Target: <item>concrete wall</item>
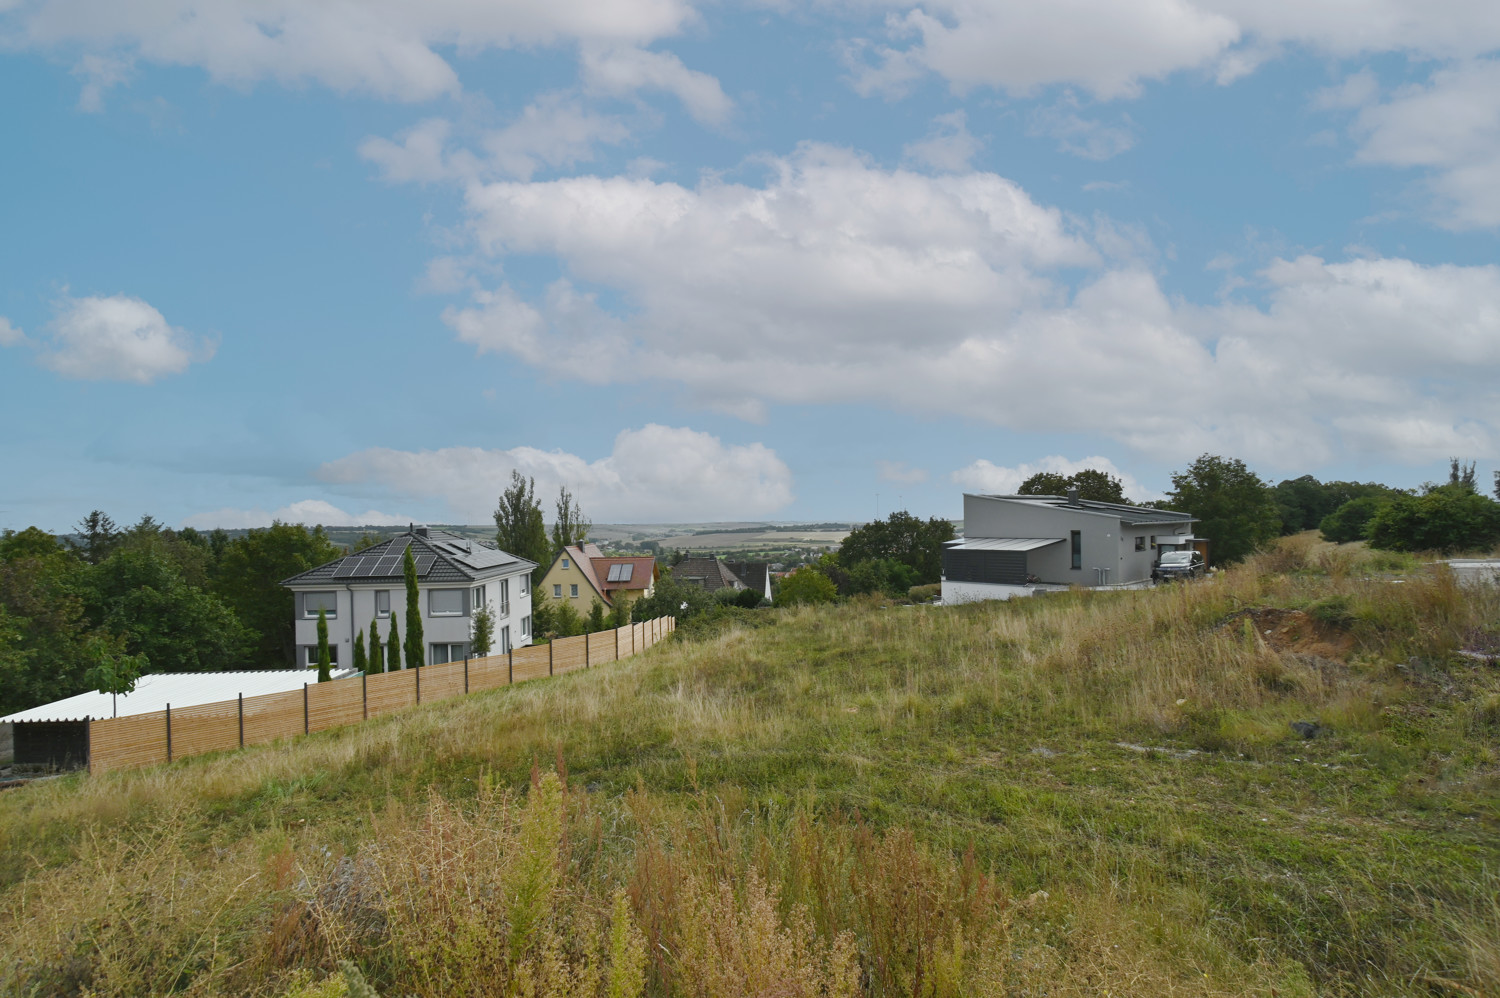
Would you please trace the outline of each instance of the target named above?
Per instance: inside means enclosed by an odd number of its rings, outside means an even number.
[[[1026,586],[1012,586],[984,583],[952,582],[945,580],[941,584],[941,597],[944,605],[995,600],[1006,600],[1017,597],[1030,597],[1036,591]]]

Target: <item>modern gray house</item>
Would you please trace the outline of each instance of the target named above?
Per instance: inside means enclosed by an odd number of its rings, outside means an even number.
[[[946,604],[1029,595],[1038,588],[1069,586],[1100,587],[1139,584],[1149,580],[1160,553],[1196,546],[1192,533],[1193,517],[1172,510],[1080,500],[1074,491],[1068,497],[964,494],[965,537],[946,543],[943,558],[942,600]]]
[[[382,642],[388,641],[392,619],[398,622],[404,644],[406,596],[403,568],[405,551],[411,549],[418,578],[424,638],[427,645],[426,665],[462,660],[469,654],[473,613],[487,604],[494,621],[492,655],[531,644],[531,608],[530,575],[536,563],[441,530],[416,525],[403,535],[320,566],[281,582],[295,594],[294,617],[299,665],[316,665],[318,610],[326,613],[333,666],[347,668],[351,663],[353,638],[363,630],[367,640],[374,619]]]

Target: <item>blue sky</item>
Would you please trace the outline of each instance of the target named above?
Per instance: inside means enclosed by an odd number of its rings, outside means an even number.
[[[962,490],[1011,490],[1031,471],[1105,467],[1146,498],[1204,451],[1240,457],[1270,481],[1303,473],[1411,485],[1443,476],[1450,454],[1496,466],[1500,343],[1500,11],[1491,3],[1076,0],[699,4],[684,0],[297,3],[292,0],[10,0],[0,11],[0,414],[5,421],[0,527],[65,529],[92,509],[192,526],[485,520],[514,468],[549,496],[566,483],[596,521],[865,518],[903,505],[922,515],[959,515]]]

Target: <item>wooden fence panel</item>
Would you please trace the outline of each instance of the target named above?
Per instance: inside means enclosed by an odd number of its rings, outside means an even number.
[[[281,738],[304,733],[303,702],[302,689],[280,693],[261,695],[244,699],[244,740],[246,745],[265,743]]]
[[[145,766],[168,761],[165,711],[148,714],[95,721],[90,723],[90,771],[96,773],[112,769]]]
[[[226,701],[172,710],[172,759],[239,747],[238,701]]]
[[[469,660],[469,684],[470,692],[477,692],[509,684],[509,655],[493,655],[483,658]]]
[[[314,683],[308,687],[308,731],[317,731],[362,721],[364,716],[363,680],[356,676],[323,683]]]
[[[616,630],[606,630],[589,635],[588,652],[588,665],[592,667],[615,661],[616,641]]]
[[[585,667],[585,636],[554,639],[553,644],[553,674],[560,674]]]
[[[416,689],[415,670],[402,670],[367,676],[367,698],[368,716],[373,717],[405,708],[416,703]]]
[[[551,645],[534,645],[514,650],[514,678],[516,682],[549,675],[549,664],[551,652]]]
[[[145,766],[201,753],[269,742],[279,738],[351,723],[418,703],[418,670],[403,670],[366,677],[353,677],[286,692],[180,708],[167,717],[167,711],[94,721],[90,725],[90,772]],[[467,692],[472,692],[609,662],[640,652],[675,630],[675,618],[661,618],[608,631],[517,649],[510,655],[493,655],[467,662]],[[450,698],[466,693],[464,661],[420,669],[420,699],[424,701]]]
[[[421,698],[423,703],[464,695],[464,661],[427,666],[421,670]]]

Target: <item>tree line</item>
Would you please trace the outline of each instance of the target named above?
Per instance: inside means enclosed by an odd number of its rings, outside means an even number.
[[[167,529],[148,515],[129,528],[119,528],[107,514],[95,510],[79,524],[75,537],[65,540],[34,527],[0,533],[0,715],[93,689],[112,689],[145,672],[202,672],[296,667],[292,594],[279,584],[284,579],[343,555],[346,550],[329,542],[322,529],[279,523],[231,539],[223,530]]]

